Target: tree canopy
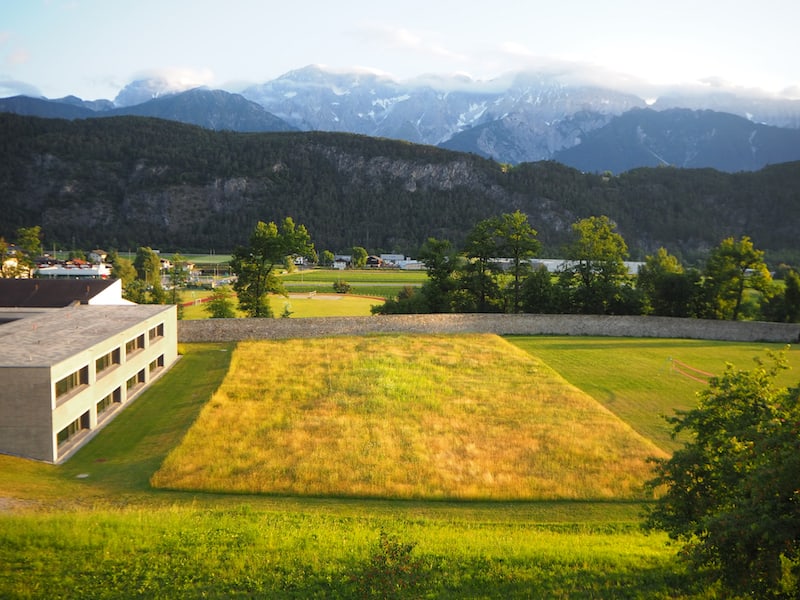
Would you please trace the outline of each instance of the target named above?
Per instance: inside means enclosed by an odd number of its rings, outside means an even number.
[[[628,277],[627,269],[624,263],[628,256],[628,250],[625,240],[616,230],[616,225],[606,216],[592,216],[578,221],[571,226],[576,237],[566,248],[566,258],[573,262],[562,272],[562,280],[566,286],[571,287],[574,310],[579,313],[602,314],[611,313],[620,284]]]
[[[699,568],[722,580],[729,589],[759,598],[778,597],[798,597],[800,593],[800,489],[797,484],[800,471],[800,389],[775,386],[775,375],[786,365],[783,355],[772,355],[770,363],[760,362],[752,370],[738,370],[729,364],[722,376],[712,378],[707,389],[700,394],[698,406],[671,419],[675,432],[688,431],[691,439],[670,458],[656,461],[656,476],[650,483],[653,490],[667,488],[648,514],[646,526],[664,531],[684,544],[684,554]]]
[[[775,285],[763,262],[763,252],[754,248],[749,238],[727,238],[709,252],[709,260],[703,269],[683,266],[678,258],[662,248],[645,259],[637,274],[631,273],[626,262],[628,246],[613,221],[606,216],[595,216],[576,221],[572,226],[573,238],[564,251],[568,259],[553,276],[543,264],[536,265],[534,258],[539,248],[536,231],[529,224],[525,215],[518,211],[478,221],[471,229],[460,253],[449,240],[429,238],[419,251],[419,258],[427,266],[428,278],[419,295],[405,290],[402,298],[392,299],[374,312],[524,312],[671,316],[719,319],[756,319],[790,322],[800,321],[800,278],[795,269],[785,266],[781,269],[786,285]]]
[[[277,276],[275,268],[283,265],[287,257],[300,256],[315,258],[314,246],[304,225],[296,225],[291,217],[286,217],[281,223],[280,227],[273,222],[267,223],[258,221],[250,237],[248,246],[240,246],[234,251],[231,262],[231,267],[237,278],[233,286],[238,295],[240,308],[252,317],[273,317],[268,297],[268,293],[278,293],[286,295],[285,287]]]
[[[749,237],[745,236],[738,241],[731,237],[725,238],[717,247],[712,250],[707,262],[705,273],[706,285],[711,291],[712,309],[718,318],[736,320],[740,317],[745,289],[750,288],[767,295],[771,293],[772,279],[764,261],[764,252],[755,248]]]

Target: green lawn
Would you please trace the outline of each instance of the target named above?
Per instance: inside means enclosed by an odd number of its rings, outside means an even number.
[[[283,283],[290,292],[310,292],[327,293],[333,291],[333,283],[341,280],[350,284],[352,294],[385,298],[394,298],[405,286],[420,287],[427,279],[427,273],[423,271],[409,271],[397,269],[365,269],[361,270],[353,269],[340,271],[331,269],[313,269],[286,274],[282,276]]]
[[[368,316],[372,314],[371,307],[383,303],[383,298],[377,297],[346,294],[300,292],[292,291],[289,296],[273,295],[269,297],[273,315],[277,318],[282,316],[288,308],[290,318]],[[211,295],[210,291],[190,290],[183,293],[185,301],[196,301],[197,303],[183,308],[182,318],[186,320],[203,319],[210,318],[205,305],[200,300]],[[246,317],[244,313],[237,311],[238,317]]]
[[[787,347],[782,344],[721,342],[701,340],[588,337],[515,336],[507,338],[513,343],[542,359],[574,385],[586,392],[628,423],[636,430],[665,450],[672,451],[681,443],[671,438],[669,425],[662,416],[673,416],[677,410],[685,410],[695,405],[696,394],[705,385],[680,373],[675,368],[679,362],[707,373],[721,375],[727,362],[741,369],[748,369],[754,366],[753,358],[766,359],[766,350],[779,351]],[[800,379],[800,351],[793,347],[786,354],[791,368],[781,373],[777,382],[785,386],[796,385]],[[682,372],[698,375],[683,365]]]
[[[172,448],[177,447],[227,373],[233,345],[186,345],[183,359],[64,465],[58,467],[0,455],[0,598],[326,598],[379,597],[498,598],[727,598],[719,590],[707,589],[701,574],[686,571],[663,535],[646,535],[637,529],[641,504],[627,501],[462,502],[196,493],[152,489],[148,481]],[[687,340],[623,340],[588,338],[511,338],[585,390],[594,386],[596,398],[619,413],[621,393],[635,371],[640,374],[625,393],[632,398],[638,387],[655,396],[646,383],[654,369],[666,397],[656,402],[657,407],[671,406],[679,388],[666,360],[671,356],[714,372],[723,358],[746,368],[763,345],[700,343]],[[389,550],[412,544],[410,553],[396,552],[397,563],[380,562],[388,547],[379,545],[381,531],[389,534]],[[642,412],[633,422],[658,419],[658,409]],[[651,355],[649,361],[639,362],[639,354]],[[294,371],[285,377],[302,377]]]
[[[377,269],[355,269],[339,270],[318,268],[310,270],[299,270],[282,276],[284,283],[298,283],[319,282],[332,284],[334,281],[341,280],[351,283],[383,283],[397,285],[420,285],[427,280],[427,272],[423,270]]]

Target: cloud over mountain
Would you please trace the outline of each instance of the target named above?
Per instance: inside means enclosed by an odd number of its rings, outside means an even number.
[[[209,69],[200,70],[190,69],[170,68],[168,69],[153,69],[140,72],[134,76],[134,81],[123,88],[114,100],[114,104],[120,107],[131,106],[159,97],[165,94],[173,94],[208,85],[214,81],[213,73]]]

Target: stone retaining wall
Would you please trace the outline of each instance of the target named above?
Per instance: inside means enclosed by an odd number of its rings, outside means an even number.
[[[604,336],[706,339],[711,340],[800,343],[800,324],[722,321],[643,316],[496,314],[426,314],[422,315],[399,315],[286,319],[213,319],[178,321],[178,342],[224,342],[259,339],[304,338],[343,335],[360,335],[378,333],[493,333],[503,335],[538,335]]]

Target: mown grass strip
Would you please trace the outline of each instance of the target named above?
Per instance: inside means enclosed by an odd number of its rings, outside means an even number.
[[[314,289],[310,289],[301,294],[299,290],[291,292],[288,297],[279,295],[270,295],[269,299],[274,317],[282,317],[288,308],[290,318],[370,316],[372,306],[382,304],[384,300],[380,297],[353,295],[354,294],[312,293]],[[206,308],[207,304],[200,302],[184,307],[182,316],[184,320],[206,319],[211,317]],[[203,294],[195,293],[194,300],[199,300],[212,294],[208,292]],[[245,313],[237,310],[237,317],[246,317]],[[380,288],[384,292],[391,288]]]
[[[766,351],[781,351],[787,346],[780,344],[727,342],[703,340],[544,336],[511,336],[508,341],[540,358],[573,384],[593,397],[663,449],[671,452],[682,445],[682,440],[671,438],[671,427],[663,416],[673,416],[676,411],[694,408],[697,394],[705,384],[681,375],[673,369],[673,359],[710,373],[721,375],[727,362],[743,369],[752,368],[754,358],[767,359]],[[791,369],[780,373],[779,385],[794,386],[800,379],[800,351],[791,347],[786,354]]]

